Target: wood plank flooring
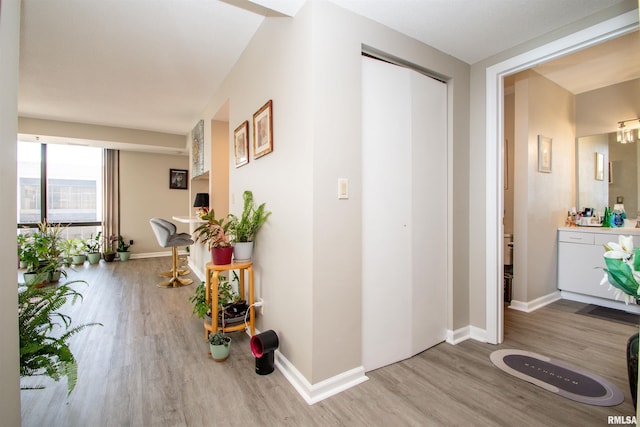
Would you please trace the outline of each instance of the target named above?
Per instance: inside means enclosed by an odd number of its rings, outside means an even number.
[[[233,334],[231,357],[225,363],[217,363],[208,357],[201,321],[192,315],[188,298],[194,291],[195,285],[177,289],[161,289],[154,285],[161,280],[156,273],[171,264],[169,257],[81,266],[69,274],[69,279],[85,279],[89,284],[76,286],[84,295],[84,301],[66,310],[76,322],[102,322],[104,326],[91,328],[76,337],[73,346],[79,365],[79,377],[76,389],[67,399],[65,382],[42,381],[48,386],[44,391],[21,391],[23,426],[342,426],[605,426],[609,415],[634,415],[628,386],[625,356],[626,341],[638,328],[577,314],[583,304],[563,300],[529,314],[506,309],[505,342],[500,347],[469,340],[455,346],[443,343],[410,359],[369,373],[369,381],[312,406],[307,405],[279,371],[267,376],[256,375],[248,337],[242,333]],[[491,365],[489,354],[497,348],[517,348],[532,351],[582,367],[610,380],[625,393],[625,403],[615,407],[597,407],[573,402],[507,375]]]

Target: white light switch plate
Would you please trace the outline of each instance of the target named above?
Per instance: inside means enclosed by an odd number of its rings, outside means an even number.
[[[348,179],[344,178],[339,178],[338,181],[338,199],[348,199],[349,197],[348,187],[349,187]]]

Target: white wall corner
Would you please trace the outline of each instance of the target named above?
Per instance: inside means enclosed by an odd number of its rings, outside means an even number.
[[[276,356],[275,365],[309,405],[312,405],[334,395],[368,380],[363,367],[361,366],[342,373],[315,384],[310,384],[308,381],[283,354],[276,350],[275,354]]]
[[[530,302],[525,302],[514,300],[511,301],[509,308],[515,310],[529,313],[547,305],[560,299],[561,299],[561,295],[559,291],[555,291],[551,293],[538,298]]]

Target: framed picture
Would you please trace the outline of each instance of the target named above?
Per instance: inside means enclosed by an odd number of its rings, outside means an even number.
[[[200,120],[197,124],[192,131],[192,148],[191,146],[192,159],[191,170],[194,177],[198,176],[204,173],[204,120]]]
[[[542,135],[538,135],[538,172],[551,173],[552,167],[552,139],[548,137]]]
[[[235,167],[237,168],[246,164],[249,162],[249,153],[248,132],[249,125],[248,121],[244,121],[239,127],[235,129],[234,134],[234,147]]]
[[[601,153],[596,152],[595,155],[595,180],[602,181],[604,181],[604,155]]]
[[[169,186],[170,189],[182,189],[186,190],[188,187],[188,171],[180,169],[170,169]]]
[[[257,111],[253,116],[254,148],[254,158],[258,158],[273,151],[273,131],[272,126],[273,122],[272,111],[272,100],[269,100],[266,104]]]

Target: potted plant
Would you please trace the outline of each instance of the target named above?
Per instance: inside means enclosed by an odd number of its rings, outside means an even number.
[[[74,246],[75,242],[74,239],[62,239],[59,243],[58,247],[61,252],[62,261],[65,267],[69,267],[72,263],[72,255],[74,251]]]
[[[85,242],[86,248],[87,258],[90,264],[95,264],[99,262],[100,258],[100,245],[101,247],[100,238],[103,231],[99,231],[95,236],[91,233],[89,238]]]
[[[223,265],[230,264],[233,253],[233,248],[226,234],[230,225],[228,216],[217,219],[215,217],[215,211],[212,210],[201,218],[206,221],[194,230],[196,241],[201,241],[206,244],[212,255],[212,263],[219,265]]]
[[[231,338],[226,336],[222,330],[218,330],[215,334],[209,334],[209,340],[211,355],[214,361],[219,362],[223,362],[229,357]]]
[[[17,233],[17,250],[19,263],[19,267],[23,269],[27,267],[27,263],[24,259],[24,249],[25,245],[28,241],[31,236],[31,233]]]
[[[234,259],[237,261],[247,261],[251,259],[252,255],[253,247],[256,235],[271,213],[265,209],[265,202],[256,207],[254,201],[252,191],[246,190],[243,194],[243,198],[244,202],[242,214],[239,218],[232,214],[229,215],[230,221],[229,229],[234,245]]]
[[[76,238],[71,240],[71,246],[70,253],[72,260],[73,265],[79,265],[83,264],[86,260],[86,246],[85,241],[80,239]]]
[[[23,276],[25,283],[29,285],[42,285],[47,281],[50,271],[55,270],[55,265],[50,257],[51,236],[43,232],[39,224],[39,229],[23,241],[21,248],[21,257],[27,269]]]
[[[239,303],[239,296],[235,291],[232,284],[223,276],[218,276],[218,312],[220,313],[232,305]],[[205,282],[203,280],[196,288],[193,296],[188,299],[193,305],[193,314],[202,319],[206,318],[209,323],[211,322],[211,308],[210,303],[207,303],[206,298]],[[233,276],[233,280],[237,285],[239,278],[236,272],[232,270]]]
[[[18,286],[18,310],[20,353],[20,377],[34,377],[47,376],[58,382],[62,377],[67,377],[68,395],[74,389],[77,379],[77,363],[69,346],[70,338],[90,326],[101,324],[93,323],[71,326],[72,320],[68,315],[56,311],[70,300],[72,304],[83,296],[68,285],[82,281],[72,281],[59,286],[40,288],[33,286]],[[24,389],[41,389],[45,386],[32,386],[28,387],[20,386]],[[57,330],[62,327],[62,331]]]
[[[104,242],[102,245],[103,250],[102,251],[102,255],[105,260],[105,262],[112,262],[114,261],[116,256],[116,252],[113,248],[112,244],[116,239],[114,235],[113,237],[109,238],[104,237]]]
[[[130,239],[129,244],[127,244],[122,236],[118,236],[118,243],[117,250],[120,261],[127,261],[130,257],[129,246],[134,243]]]

